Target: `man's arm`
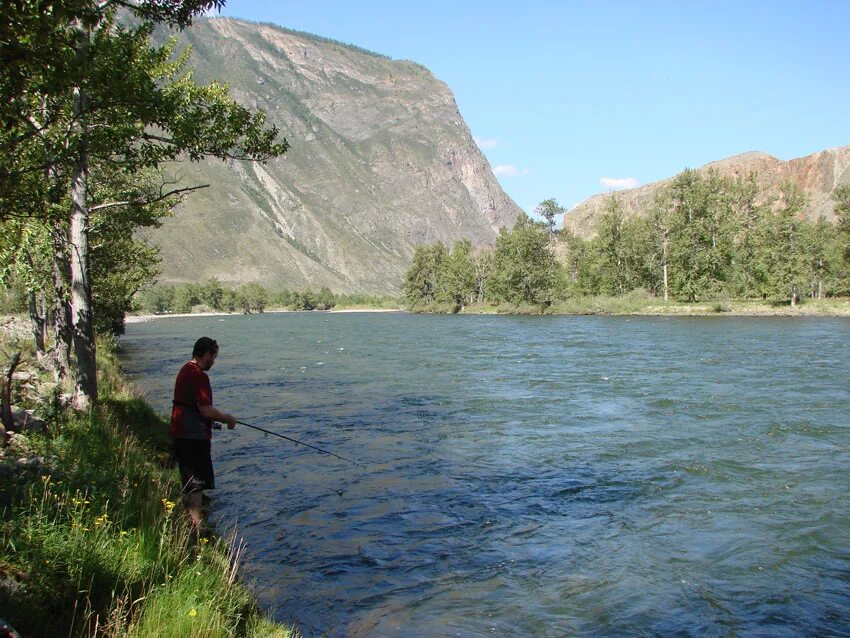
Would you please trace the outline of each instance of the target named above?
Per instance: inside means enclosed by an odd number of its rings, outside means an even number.
[[[227,413],[221,411],[210,405],[201,405],[198,409],[203,417],[209,419],[216,421],[227,423],[228,429],[232,429],[235,427],[236,421],[235,417]]]

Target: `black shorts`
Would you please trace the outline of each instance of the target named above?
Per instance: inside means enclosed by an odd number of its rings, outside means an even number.
[[[179,439],[173,439],[175,455],[181,476],[183,493],[189,494],[215,488],[214,473],[211,458],[211,441],[204,439]]]

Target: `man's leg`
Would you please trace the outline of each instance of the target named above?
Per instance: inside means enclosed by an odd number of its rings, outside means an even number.
[[[200,529],[202,524],[202,492],[199,490],[185,494],[184,503],[192,526],[196,531]]]

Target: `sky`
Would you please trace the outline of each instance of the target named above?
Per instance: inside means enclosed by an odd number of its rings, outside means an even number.
[[[850,1],[673,1],[595,2],[407,1],[229,0],[220,15],[267,22],[345,42],[395,58],[418,62],[451,87],[461,114],[505,190],[527,213],[551,196],[568,209],[591,195],[652,182],[718,159],[750,151],[764,151],[784,161],[850,142]]]

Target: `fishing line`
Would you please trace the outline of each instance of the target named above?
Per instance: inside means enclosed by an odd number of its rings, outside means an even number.
[[[239,424],[262,432],[267,435],[271,435],[283,439],[312,449],[324,454],[329,455],[357,466],[365,470],[368,468],[366,466],[358,462],[329,451],[313,445],[279,433],[241,421],[235,421]]]

